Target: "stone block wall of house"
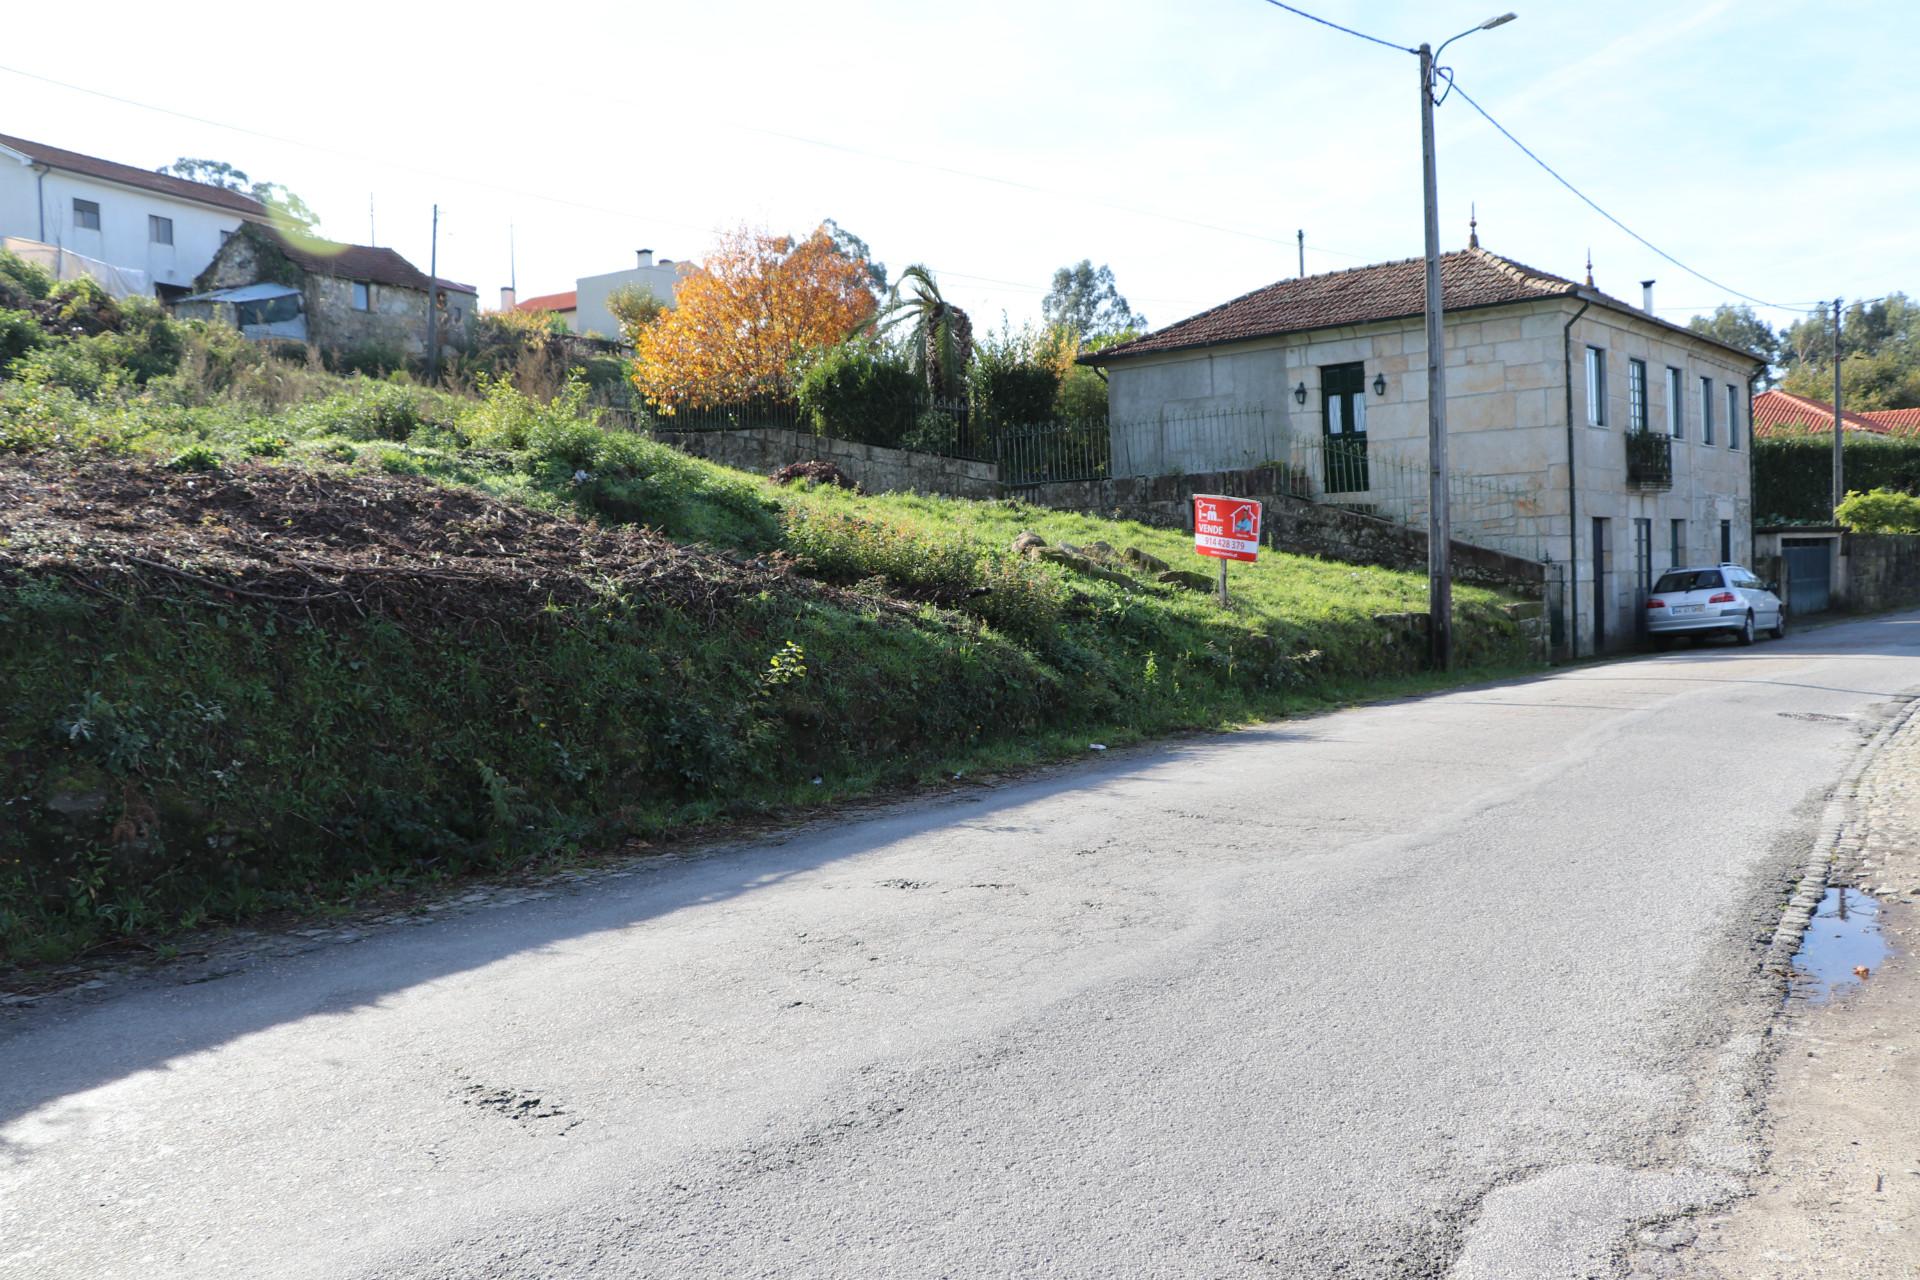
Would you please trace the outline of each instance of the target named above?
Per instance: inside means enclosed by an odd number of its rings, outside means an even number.
[[[998,494],[998,468],[993,464],[862,444],[778,428],[763,428],[732,431],[658,432],[655,437],[685,452],[743,470],[766,474],[797,461],[828,460],[868,492],[913,492],[990,500]]]
[[[354,281],[321,275],[309,275],[304,283],[311,341],[328,349],[349,351],[364,346],[392,347],[412,356],[423,355],[426,349],[428,296],[425,292],[394,285],[369,284],[369,309],[359,310],[353,306]],[[462,322],[450,323],[443,317],[439,339],[444,348],[463,346],[470,333],[472,305],[457,294],[462,312]]]

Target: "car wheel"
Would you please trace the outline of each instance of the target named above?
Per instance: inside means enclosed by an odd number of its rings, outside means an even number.
[[[1755,632],[1753,615],[1750,610],[1745,617],[1740,628],[1736,633],[1737,643],[1743,646],[1749,646],[1753,644],[1755,639]]]
[[[1785,638],[1787,630],[1787,616],[1783,605],[1778,612],[1776,623],[1771,629],[1772,638],[1778,640]]]

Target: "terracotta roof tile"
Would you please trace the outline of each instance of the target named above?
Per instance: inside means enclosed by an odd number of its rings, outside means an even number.
[[[520,312],[557,312],[577,310],[577,289],[543,295],[539,295],[517,302],[513,310]]]
[[[6,135],[0,135],[0,144],[54,168],[148,190],[180,199],[225,208],[245,217],[264,217],[267,211],[264,205],[243,193],[98,158]]]
[[[1422,315],[1425,308],[1425,259],[1412,258],[1324,274],[1280,281],[1142,337],[1081,358],[1081,363],[1106,364],[1116,359]],[[1639,307],[1477,247],[1441,255],[1442,307],[1450,312],[1557,297],[1577,296],[1643,316]],[[1680,328],[1653,317],[1644,317],[1670,329]]]
[[[1920,435],[1920,407],[1902,409],[1863,411],[1861,416],[1873,421],[1881,423],[1888,427],[1892,433],[1902,435]]]
[[[1753,434],[1759,438],[1831,432],[1834,406],[1830,403],[1774,389],[1755,395],[1753,402]],[[1842,410],[1843,430],[1879,434],[1895,434],[1897,429],[1891,424],[1877,420],[1877,414],[1862,414]],[[1898,414],[1920,411],[1891,411]]]

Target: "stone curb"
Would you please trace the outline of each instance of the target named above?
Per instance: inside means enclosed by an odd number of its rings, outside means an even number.
[[[1793,958],[1827,887],[1831,867],[1844,856],[1859,852],[1862,835],[1855,811],[1861,779],[1880,751],[1920,713],[1920,697],[1907,693],[1903,706],[1858,750],[1846,773],[1828,796],[1819,830],[1792,896],[1775,931],[1761,970],[1784,986],[1791,971]]]

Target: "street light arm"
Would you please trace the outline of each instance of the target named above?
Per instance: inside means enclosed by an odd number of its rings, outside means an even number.
[[[1443,43],[1435,50],[1433,57],[1436,62],[1447,46],[1466,36],[1482,30],[1489,30],[1515,20],[1518,14],[1509,12],[1490,19],[1456,35]]]

